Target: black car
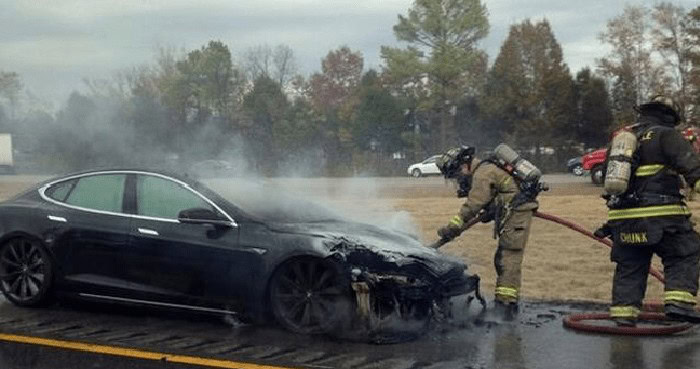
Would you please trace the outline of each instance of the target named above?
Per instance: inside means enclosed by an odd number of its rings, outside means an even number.
[[[91,300],[225,314],[235,312],[256,321],[263,321],[271,316],[287,329],[303,333],[326,333],[348,322],[371,322],[393,313],[404,319],[429,319],[434,307],[452,296],[474,292],[478,295],[478,276],[468,276],[463,263],[424,246],[408,235],[346,220],[328,211],[299,200],[278,200],[269,192],[241,187],[234,204],[195,180],[153,171],[116,169],[84,172],[50,180],[0,205],[0,288],[8,300],[19,306],[46,305],[53,297],[62,296]],[[236,181],[227,186],[235,193]]]
[[[577,156],[579,157],[572,158],[567,161],[567,171],[577,176],[581,176],[585,173],[584,172],[582,161],[582,156]]]

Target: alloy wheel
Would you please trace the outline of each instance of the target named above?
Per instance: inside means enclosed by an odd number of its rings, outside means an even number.
[[[287,328],[295,332],[307,334],[325,333],[332,329],[344,316],[343,312],[347,304],[347,288],[338,270],[331,264],[321,259],[311,258],[304,258],[291,261],[282,266],[275,275],[271,288],[271,300],[273,312],[280,323]]]
[[[48,280],[47,276],[46,255],[37,243],[24,239],[14,239],[0,249],[0,279],[3,292],[8,295],[9,299],[19,303],[26,303],[39,298],[45,292]]]

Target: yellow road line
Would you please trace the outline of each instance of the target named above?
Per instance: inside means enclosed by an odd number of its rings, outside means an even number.
[[[116,356],[169,362],[183,364],[188,364],[220,368],[241,369],[288,369],[283,367],[254,364],[189,356],[144,351],[142,350],[84,343],[17,335],[5,334],[0,333],[0,341],[4,341],[37,345],[102,354]]]

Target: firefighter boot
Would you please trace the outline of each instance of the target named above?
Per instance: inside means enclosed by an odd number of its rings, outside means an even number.
[[[494,315],[504,321],[513,321],[517,317],[518,313],[518,306],[517,302],[503,302],[499,300],[495,300],[494,309]]]
[[[700,324],[700,313],[694,310],[693,305],[689,304],[675,302],[672,304],[666,304],[664,310],[666,317],[671,320],[679,321],[683,321],[695,324]]]

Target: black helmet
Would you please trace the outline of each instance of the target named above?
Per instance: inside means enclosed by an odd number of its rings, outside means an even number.
[[[460,146],[449,150],[440,156],[436,161],[437,166],[445,178],[456,178],[460,171],[461,164],[471,164],[475,151],[475,147],[465,146]]]
[[[661,114],[664,121],[674,126],[679,124],[681,120],[680,114],[680,106],[670,97],[663,95],[656,95],[647,102],[639,106],[636,110],[641,114],[648,113],[654,113]]]

